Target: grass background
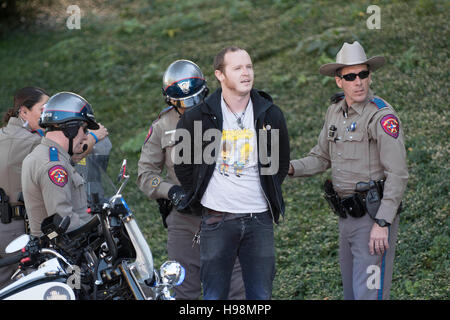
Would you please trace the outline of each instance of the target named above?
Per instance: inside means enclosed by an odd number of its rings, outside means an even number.
[[[394,106],[400,117],[405,136],[410,177],[401,218],[391,293],[391,299],[449,299],[449,246],[449,108],[448,104],[449,54],[448,46],[450,5],[445,1],[418,0],[400,1],[363,1],[223,0],[147,1],[141,0],[77,1],[82,13],[80,30],[70,30],[66,27],[67,7],[72,1],[37,1],[38,19],[25,27],[13,28],[4,22],[1,26],[0,51],[0,109],[2,113],[11,106],[14,92],[24,86],[40,86],[52,94],[61,91],[73,91],[88,99],[94,108],[97,120],[108,128],[113,147],[109,169],[111,175],[116,173],[123,158],[127,158],[131,180],[124,193],[128,203],[135,213],[152,249],[157,266],[167,258],[165,246],[167,235],[160,220],[156,202],[147,200],[136,186],[137,166],[141,147],[151,123],[165,106],[161,94],[161,81],[164,70],[173,60],[183,58],[195,61],[202,69],[212,90],[217,88],[212,69],[213,56],[223,47],[232,44],[246,48],[253,60],[255,68],[255,87],[268,92],[285,113],[291,141],[291,159],[302,157],[315,145],[331,95],[338,90],[333,80],[319,75],[318,69],[321,64],[333,61],[343,42],[361,41],[368,56],[385,55],[388,64],[373,75],[373,91]],[[287,208],[285,218],[275,229],[276,240],[277,270],[273,293],[273,299],[343,299],[342,287],[338,261],[338,241],[337,219],[330,211],[321,194],[322,181],[331,174],[327,173],[310,178],[285,180],[283,188]],[[381,30],[369,30],[366,25],[368,5],[378,5],[381,10]]]

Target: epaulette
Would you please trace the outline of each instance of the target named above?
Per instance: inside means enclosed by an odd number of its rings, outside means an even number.
[[[160,117],[164,114],[168,112],[174,108],[174,106],[170,105],[168,106],[161,111],[158,116],[157,120],[161,118]]]
[[[56,147],[51,146],[50,148],[49,146],[49,160],[52,161],[59,161],[58,151]]]
[[[330,100],[333,104],[338,102],[342,100],[345,96],[344,92],[339,92],[337,93],[332,96],[331,96]]]
[[[35,130],[29,131],[34,134],[35,133],[37,133],[39,136],[44,137],[44,131],[42,129],[39,129]]]
[[[370,102],[374,104],[379,108],[377,109],[382,109],[386,107],[387,107],[387,105],[382,99],[374,97]]]
[[[151,135],[153,130],[153,126],[162,116],[163,115],[167,113],[175,107],[171,105],[169,105],[169,106],[163,109],[159,114],[157,118],[152,123],[149,129],[148,133],[144,142],[145,145]]]

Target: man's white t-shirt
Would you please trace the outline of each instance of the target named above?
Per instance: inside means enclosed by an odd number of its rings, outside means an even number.
[[[201,204],[207,208],[218,211],[236,213],[253,213],[264,212],[268,210],[268,205],[262,190],[260,180],[258,168],[258,156],[256,131],[254,125],[253,107],[251,98],[243,114],[233,114],[226,104],[222,96],[221,101],[221,106],[223,117],[223,127],[219,153],[213,175],[201,200]],[[240,117],[243,128],[242,130],[237,123]]]

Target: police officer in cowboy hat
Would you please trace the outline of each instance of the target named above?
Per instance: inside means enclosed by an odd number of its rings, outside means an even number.
[[[86,213],[87,201],[83,178],[76,172],[71,160],[72,155],[80,154],[84,152],[83,148],[87,139],[88,129],[95,130],[100,128],[95,120],[92,108],[84,98],[74,93],[68,92],[60,92],[51,97],[45,105],[40,120],[40,126],[46,130],[45,136],[37,147],[24,159],[22,169],[22,184],[26,210],[28,214],[31,235],[41,236],[41,223],[46,217],[56,213],[62,216],[71,216],[69,230],[74,229],[89,221],[92,217]]]
[[[373,94],[370,88],[372,73],[385,63],[384,57],[378,56],[368,59],[362,46],[356,40],[353,44],[345,43],[336,56],[336,62],[323,65],[319,70],[322,75],[334,77],[337,85],[343,92],[332,97],[332,103],[327,111],[324,124],[319,136],[317,144],[306,157],[291,161],[289,174],[294,177],[306,177],[323,172],[331,167],[332,181],[325,182],[325,196],[335,213],[339,215],[339,254],[345,299],[388,299],[391,283],[401,201],[406,187],[408,175],[402,125],[394,109],[383,99]]]
[[[200,267],[200,252],[199,245],[193,240],[198,232],[201,220],[199,215],[193,213],[179,212],[176,207],[185,194],[175,174],[172,154],[174,150],[176,126],[182,114],[186,111],[202,102],[208,93],[208,88],[202,72],[196,64],[188,60],[177,60],[169,65],[163,76],[163,95],[168,106],[162,110],[158,117],[152,124],[142,149],[138,167],[138,187],[151,199],[157,199],[163,219],[163,223],[168,230],[167,250],[169,258],[178,261],[185,267],[186,277],[182,285],[174,288],[176,299],[191,300],[199,298],[201,294]],[[233,273],[229,297],[231,299],[245,299],[245,295],[240,264],[236,262]],[[164,178],[162,172],[165,166],[167,173]]]

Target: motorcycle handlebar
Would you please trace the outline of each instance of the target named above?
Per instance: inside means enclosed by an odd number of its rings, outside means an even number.
[[[0,259],[0,267],[8,266],[9,265],[20,262],[20,261],[28,255],[24,254],[26,253],[20,252],[19,253],[9,256]]]

